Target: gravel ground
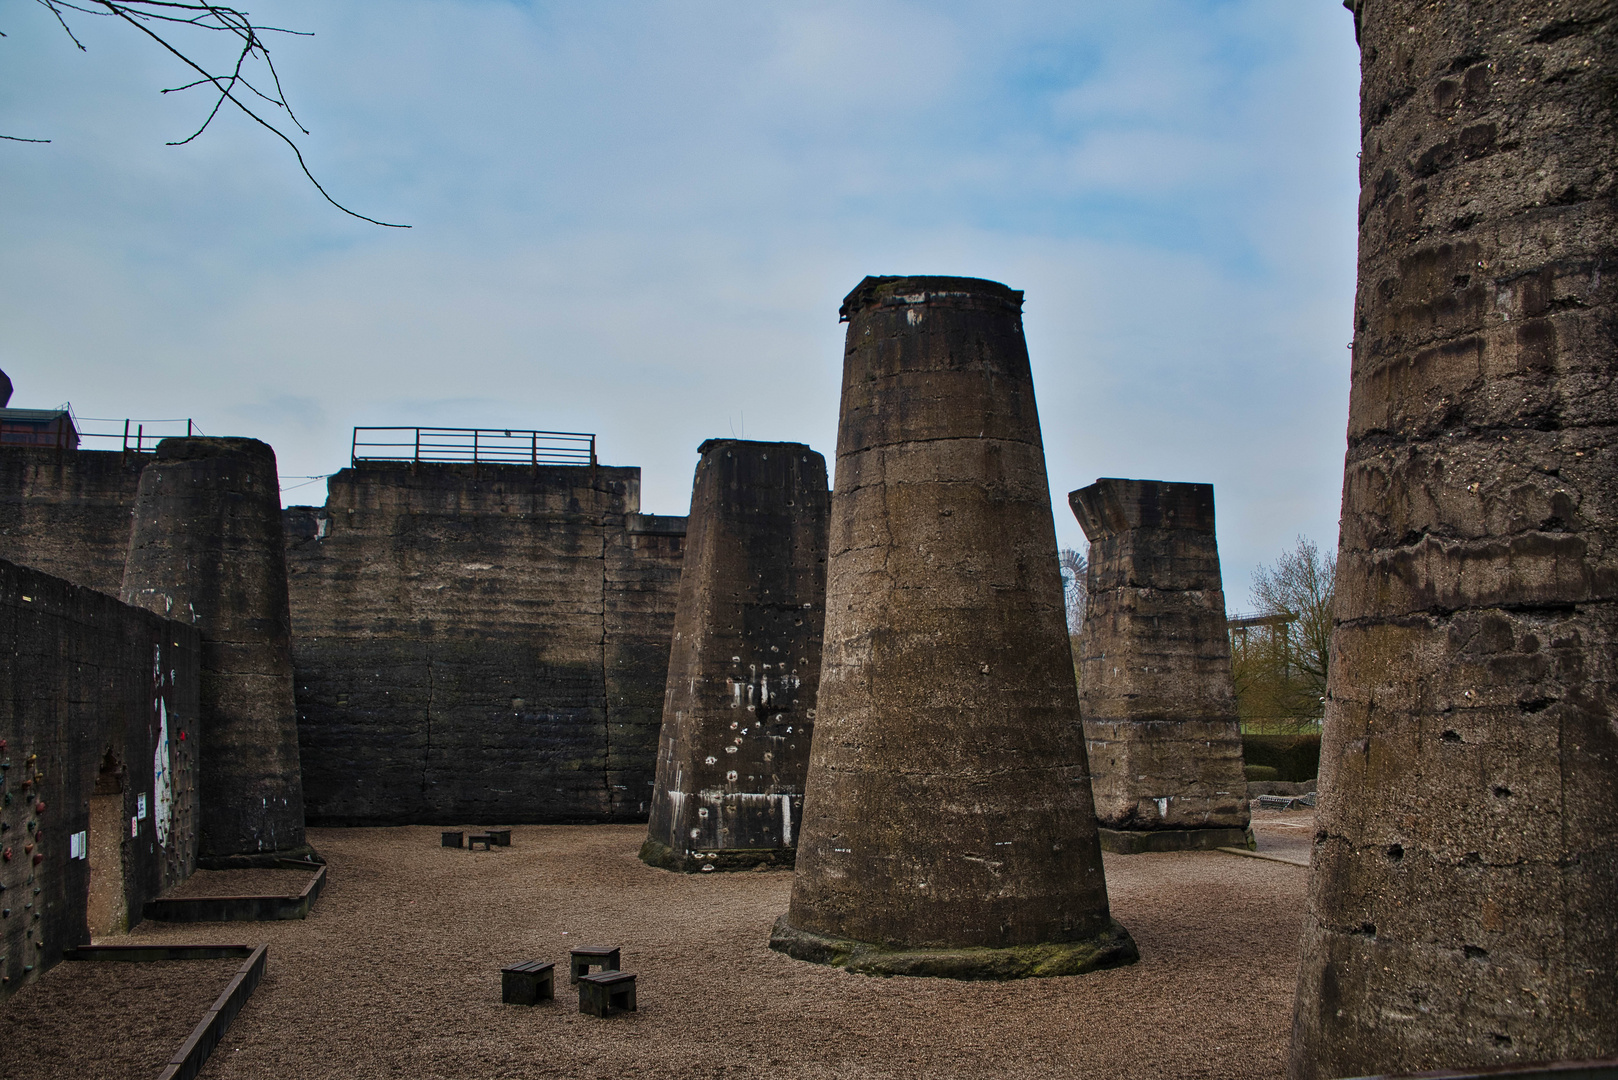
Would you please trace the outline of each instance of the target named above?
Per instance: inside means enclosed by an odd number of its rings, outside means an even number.
[[[767,949],[770,925],[788,904],[789,871],[685,876],[647,868],[636,857],[644,826],[514,828],[512,848],[473,852],[439,847],[439,827],[309,831],[330,866],[326,889],[307,921],[253,924],[140,924],[128,940],[176,942],[269,941],[268,975],[203,1070],[203,1079],[291,1077],[746,1077],[924,1077],[1269,1078],[1282,1076],[1305,880],[1301,867],[1213,852],[1105,857],[1113,912],[1137,938],[1143,960],[1129,968],[1074,977],[996,984],[858,976],[790,959]],[[575,944],[620,944],[625,968],[638,974],[639,1011],[602,1020],[580,1014],[565,975],[568,949]],[[553,960],[562,972],[556,1002],[534,1007],[501,1005],[499,968],[526,959]],[[1255,813],[1260,849],[1307,856],[1312,813]],[[200,998],[158,1058],[165,1060],[208,1004]]]
[[[0,1076],[7,1080],[152,1080],[161,1071],[243,963],[239,958],[138,963],[102,961],[62,963],[0,1005]]]

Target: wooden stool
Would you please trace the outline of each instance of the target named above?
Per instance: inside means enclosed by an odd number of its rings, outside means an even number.
[[[615,970],[583,975],[579,981],[579,1005],[581,1013],[587,1013],[599,1017],[606,1017],[613,1010],[637,1011],[635,981],[637,977],[633,974]]]
[[[502,1001],[506,1003],[533,1005],[542,1000],[554,1000],[554,963],[535,960],[516,964],[502,969]]]
[[[463,831],[445,831],[441,833],[441,845],[445,847],[451,847],[459,849],[463,846]]]
[[[620,967],[620,947],[592,946],[580,946],[572,949],[570,959],[570,983],[576,984],[589,973],[591,967],[600,967],[603,972],[617,972]]]
[[[486,851],[491,850],[491,837],[486,834],[470,834],[467,838],[467,850],[473,850],[480,842]]]
[[[490,838],[493,844],[498,846],[507,847],[511,846],[511,829],[503,827],[501,828],[491,828],[486,830],[486,833]]]

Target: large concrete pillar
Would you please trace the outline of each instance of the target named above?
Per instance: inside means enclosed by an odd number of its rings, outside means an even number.
[[[291,663],[287,582],[278,480],[273,449],[256,439],[195,437],[164,440],[141,476],[123,585],[124,601],[197,626],[202,638],[199,787],[199,866],[304,849],[304,818]]]
[[[652,864],[688,872],[793,864],[819,682],[825,593],[828,486],[824,458],[804,444],[731,440],[704,441],[694,480],[648,832],[640,857]]]
[[[1070,506],[1091,543],[1087,573],[1088,607],[1079,639],[1080,702],[1103,850],[1125,853],[1251,845],[1241,740],[1215,531],[1213,485],[1105,478],[1069,494]]]
[[[777,923],[771,946],[797,957],[872,973],[994,978],[1070,974],[1134,961],[1137,952],[1126,931],[1110,918],[1079,718],[1041,439],[1020,315],[1022,294],[996,283],[961,277],[866,278],[846,299],[841,313],[848,320],[819,702],[790,910]]]
[[[1617,11],[1611,2],[1362,0],[1362,193],[1356,323],[1335,616],[1317,820],[1289,1073],[1302,1079],[1618,1055],[1618,724],[1613,695],[1618,656],[1618,208]]]

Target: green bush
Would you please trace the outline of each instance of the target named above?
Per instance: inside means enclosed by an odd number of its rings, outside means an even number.
[[[1267,767],[1276,770],[1275,779],[1290,782],[1301,782],[1313,779],[1318,775],[1320,752],[1320,735],[1316,733],[1286,735],[1266,735],[1244,734],[1242,738],[1244,761],[1247,767]]]
[[[1263,765],[1245,765],[1244,769],[1245,777],[1249,782],[1274,781],[1279,778],[1279,772],[1275,767]]]

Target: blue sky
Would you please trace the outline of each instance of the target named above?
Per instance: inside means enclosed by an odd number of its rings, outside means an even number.
[[[867,273],[959,274],[997,279],[1022,290],[1060,542],[1083,544],[1064,494],[1103,475],[1214,482],[1229,607],[1246,609],[1248,574],[1305,535],[1334,547],[1346,417],[1354,269],[1358,59],[1348,15],[1335,0],[1140,0],[1134,3],[520,3],[495,0],[261,1],[247,5],[261,21],[315,33],[273,42],[311,166],[339,201],[412,230],[384,230],[343,216],[322,202],[281,147],[232,116],[185,148],[162,145],[191,131],[206,106],[201,97],[157,92],[186,80],[179,68],[109,20],[78,19],[81,54],[38,4],[0,5],[0,134],[52,138],[48,146],[0,143],[0,363],[18,386],[14,406],[49,407],[68,400],[84,417],[194,417],[207,433],[253,435],[274,445],[287,484],[343,467],[356,423],[593,430],[606,463],[641,466],[648,512],[685,513],[698,443],[714,435],[802,441],[832,455],[841,359],[840,298]],[[289,502],[321,502],[319,482],[286,492]]]

